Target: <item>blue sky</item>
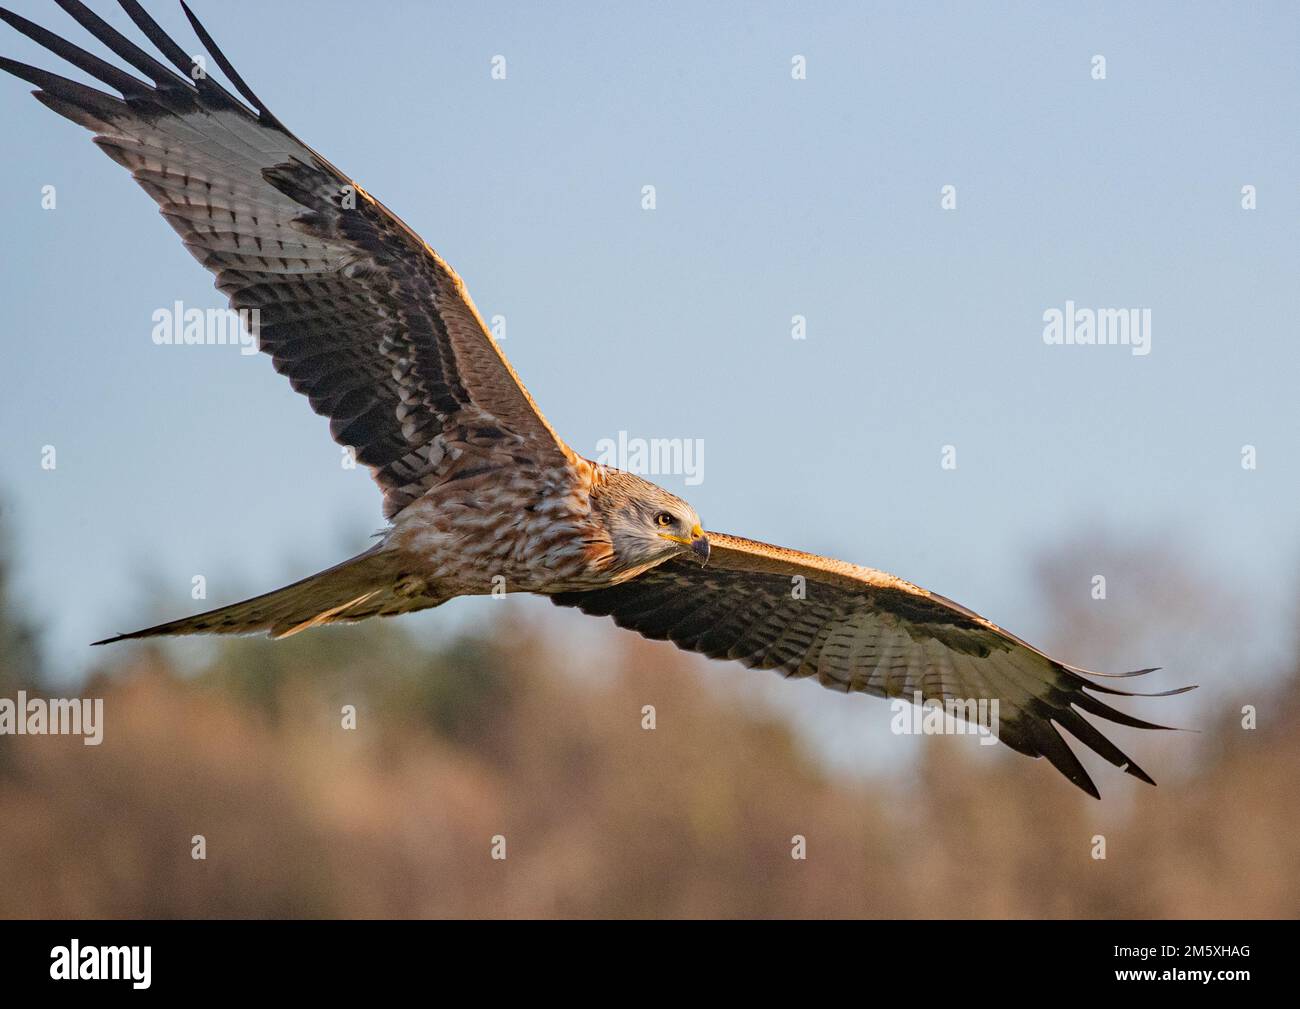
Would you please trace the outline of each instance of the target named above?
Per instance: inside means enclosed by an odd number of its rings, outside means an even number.
[[[196,3],[196,11],[250,84],[284,122],[407,220],[459,270],[484,315],[507,317],[506,351],[554,425],[582,453],[619,434],[704,441],[704,483],[661,478],[695,505],[709,526],[885,568],[957,599],[1030,638],[1051,622],[1030,573],[1034,556],[1096,527],[1140,541],[1170,535],[1256,610],[1258,648],[1289,644],[1297,557],[1300,220],[1300,16],[1293,4],[882,5],[514,4],[313,4]],[[32,101],[22,81],[0,83],[6,154],[0,164],[0,282],[4,304],[0,478],[27,611],[41,620],[49,653],[73,671],[93,659],[86,641],[192,610],[191,577],[205,574],[210,606],[302,576],[359,550],[381,522],[377,495],[363,471],[345,471],[325,425],[262,358],[221,347],[157,347],[150,340],[152,312],[177,300],[200,307],[223,303],[144,194],[76,128]],[[1152,310],[1152,351],[1044,345],[1042,314],[1065,305]],[[54,5],[13,0],[15,10],[106,56]],[[81,77],[6,27],[0,54]],[[149,9],[189,52],[199,50],[177,4]],[[471,600],[419,618],[434,632],[481,612]],[[104,17],[139,38],[120,10],[99,2]],[[807,317],[807,340],[790,339],[792,316]],[[56,446],[57,470],[41,470],[42,446]],[[1257,446],[1258,469],[1241,468],[1244,444]],[[1242,186],[1256,186],[1258,209],[1242,210]],[[57,186],[57,210],[41,209],[44,185]],[[940,208],[942,186],[956,186],[957,209]],[[940,468],[942,446],[956,446],[957,469]],[[642,210],[642,186],[656,186],[657,209]],[[806,57],[807,80],[791,79],[793,56]],[[506,56],[507,79],[491,79],[494,55]],[[1106,57],[1106,79],[1092,79],[1093,55]]]

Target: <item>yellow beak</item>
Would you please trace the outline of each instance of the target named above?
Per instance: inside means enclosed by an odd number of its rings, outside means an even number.
[[[661,538],[687,546],[702,566],[707,563],[710,553],[710,544],[701,526],[697,523],[691,531],[691,537],[681,537],[666,533],[660,533]]]

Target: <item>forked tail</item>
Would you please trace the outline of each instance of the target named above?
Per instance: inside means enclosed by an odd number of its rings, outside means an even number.
[[[404,569],[404,556],[379,545],[353,558],[280,589],[204,613],[94,642],[97,646],[124,640],[169,635],[208,634],[247,634],[263,631],[278,639],[315,626],[339,622],[351,622],[374,616],[409,612],[434,606],[444,601],[426,581]]]

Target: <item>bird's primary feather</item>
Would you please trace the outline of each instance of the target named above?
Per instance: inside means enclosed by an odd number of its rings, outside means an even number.
[[[1096,796],[1096,786],[1051,723],[1056,723],[1112,763],[1145,782],[1155,784],[1149,776],[1078,714],[1077,708],[1121,724],[1149,729],[1164,728],[1121,713],[1084,690],[1132,697],[1131,693],[1092,682],[1084,672],[1058,662],[969,610],[886,573],[743,538],[710,532],[711,560],[704,568],[679,558],[659,566],[630,582],[602,589],[552,595],[553,602],[591,614],[611,616],[618,625],[691,651],[796,678],[810,677],[832,689],[938,703],[997,699],[999,706],[998,739],[1025,755],[1045,756],[1079,787]]]
[[[0,11],[0,19],[120,93],[119,98],[34,67],[0,58],[0,67],[38,86],[36,97],[58,113],[95,132],[94,141],[107,155],[130,171],[195,258],[213,273],[232,308],[256,314],[259,346],[317,412],[329,418],[331,435],[371,469],[384,494],[385,514],[390,518],[436,483],[459,454],[487,444],[509,446],[534,457],[571,458],[494,342],[458,276],[426,243],[354,181],[289,132],[249,90],[187,8],[209,52],[256,108],[249,109],[223,89],[170,39],[135,0],[120,0],[125,10],[181,72],[174,72],[119,33],[78,0],[57,0],[90,33],[150,81],[138,79],[9,10]]]

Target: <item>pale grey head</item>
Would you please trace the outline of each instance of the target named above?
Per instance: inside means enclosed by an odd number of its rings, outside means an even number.
[[[613,552],[611,569],[626,570],[657,564],[676,556],[688,556],[703,565],[709,558],[709,543],[695,509],[687,502],[659,486],[634,474],[615,469],[605,469],[605,479],[592,491],[592,507],[608,534]]]

